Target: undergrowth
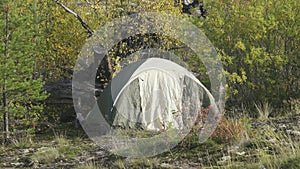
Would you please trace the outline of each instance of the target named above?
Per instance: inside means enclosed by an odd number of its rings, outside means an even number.
[[[105,151],[103,155],[95,155],[95,151],[103,151],[96,146],[91,146],[93,142],[86,137],[77,132],[72,132],[70,129],[66,130],[57,130],[58,132],[53,133],[53,137],[48,137],[40,141],[26,137],[15,138],[13,143],[2,147],[0,154],[4,155],[6,151],[23,151],[29,149],[29,154],[25,155],[35,162],[34,166],[40,166],[43,164],[54,164],[60,161],[64,161],[73,160],[83,153],[86,157],[92,156],[92,160],[88,160],[78,163],[75,168],[89,169],[98,168],[171,168],[178,166],[200,168],[283,168],[299,168],[300,164],[300,140],[298,136],[279,127],[278,121],[286,121],[284,120],[269,118],[264,118],[254,119],[247,116],[242,116],[237,118],[223,117],[220,121],[216,129],[208,140],[199,144],[199,130],[203,127],[203,123],[199,122],[183,140],[175,147],[168,151],[153,157],[145,158],[138,158],[134,159],[121,157]],[[138,130],[122,130],[115,134],[130,136],[136,138],[145,138],[158,135],[160,132],[145,132]],[[287,129],[296,129],[296,126],[286,126]],[[1,167],[9,167],[9,163],[3,163]],[[74,133],[73,136],[69,133]],[[8,154],[13,155],[13,153]]]

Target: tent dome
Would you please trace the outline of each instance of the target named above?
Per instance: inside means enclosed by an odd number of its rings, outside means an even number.
[[[169,60],[158,58],[147,58],[149,59],[136,62],[125,67],[112,81],[97,101],[102,114],[109,123],[114,127],[131,128],[140,128],[148,130],[159,130],[169,128],[167,127],[178,128],[191,127],[197,116],[202,104],[203,96],[203,86],[195,76],[183,67]],[[187,106],[189,107],[189,111],[186,110]]]

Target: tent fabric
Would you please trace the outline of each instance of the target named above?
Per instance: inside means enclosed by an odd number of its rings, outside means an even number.
[[[180,129],[189,128],[193,125],[195,120],[202,105],[204,88],[206,92],[207,90],[199,81],[196,77],[183,67],[169,60],[158,58],[148,58],[148,59],[131,64],[125,67],[113,80],[103,93],[98,100],[98,105],[105,119],[114,127],[131,128],[136,128],[148,130],[158,130],[165,129],[170,127]]]
[[[173,117],[181,109],[180,104],[175,102],[182,100],[180,98],[181,96],[179,91],[180,87],[179,80],[175,77],[171,76],[164,72],[157,70],[153,69],[151,70],[145,71],[139,74],[132,83],[123,90],[115,105],[116,109],[116,115],[113,124],[115,126],[127,126],[133,128],[136,124],[140,124],[140,127],[152,130],[158,129],[162,129],[165,123],[171,122],[177,127],[179,126]]]

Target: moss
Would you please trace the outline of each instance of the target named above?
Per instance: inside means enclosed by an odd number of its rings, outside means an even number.
[[[65,158],[69,158],[76,157],[78,154],[82,149],[80,147],[66,146],[62,146],[64,147],[59,147],[59,153]]]

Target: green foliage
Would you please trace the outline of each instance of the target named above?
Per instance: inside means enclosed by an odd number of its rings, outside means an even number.
[[[41,2],[40,15],[45,18],[42,24],[46,29],[43,41],[47,44],[47,50],[44,56],[40,57],[38,68],[40,72],[45,72],[48,81],[56,81],[65,78],[70,78],[73,72],[73,67],[76,61],[82,46],[86,41],[88,37],[86,31],[75,17],[68,13],[61,7],[54,2]],[[60,2],[76,13],[94,30],[96,30],[103,25],[114,19],[131,13],[151,11],[170,13],[178,15],[180,12],[180,6],[175,7],[172,1],[167,0],[143,1],[136,0],[132,1],[117,1],[109,0],[105,1],[89,0],[90,3],[82,2],[71,2],[67,0],[61,0]],[[118,71],[119,69],[115,60],[118,60],[118,57],[122,57],[132,49],[131,53],[140,49],[139,47],[129,46],[122,46],[121,42],[112,49],[109,53],[109,60],[113,67],[114,71]],[[132,41],[134,43],[137,41],[141,41],[141,39],[137,39]]]
[[[85,31],[81,26],[79,22],[73,16],[66,12],[59,6],[52,1],[40,1],[41,8],[39,11],[41,16],[45,18],[42,23],[42,25],[45,29],[44,34],[42,41],[47,44],[45,53],[39,57],[38,68],[39,72],[44,73],[47,81],[57,81],[66,78],[70,78],[72,74],[73,66],[74,65],[81,47],[85,42],[87,35]],[[74,3],[66,3],[72,5],[68,6],[72,9],[72,7],[76,6],[74,1]],[[78,6],[76,7],[84,11],[87,8]]]
[[[299,65],[300,61],[299,38],[300,6],[297,0],[262,1],[258,0],[249,1],[241,0],[210,0],[204,5],[208,12],[207,18],[188,17],[181,14],[181,6],[174,5],[174,1],[166,0],[142,1],[138,0],[122,1],[109,0],[105,1],[91,0],[87,2],[73,2],[66,0],[60,1],[75,12],[94,30],[118,17],[138,12],[158,12],[172,14],[189,20],[199,27],[202,28],[217,49],[225,67],[225,72],[228,82],[229,103],[233,106],[237,103],[252,107],[254,99],[257,103],[266,101],[276,108],[285,100],[293,100],[300,97],[299,88]],[[49,81],[55,81],[72,76],[73,68],[82,45],[86,42],[88,35],[76,18],[67,12],[53,1],[31,0],[10,2],[6,0],[0,2],[1,9],[9,5],[9,44],[1,43],[0,74],[0,91],[6,93],[9,101],[8,110],[4,110],[4,106],[1,106],[1,113],[9,111],[11,118],[15,118],[14,127],[20,124],[28,126],[40,117],[43,107],[39,101],[44,100],[47,95],[39,93],[44,81],[40,78],[32,78],[34,74],[39,75],[43,74],[45,79]],[[205,70],[205,66],[199,60],[194,53],[183,44],[170,37],[150,34],[142,34],[130,39],[131,43],[123,41],[116,45],[109,51],[108,62],[112,67],[112,73],[118,72],[120,68],[119,62],[125,57],[146,47],[152,47],[172,51],[188,64],[192,71],[199,72],[199,78],[205,85],[209,86],[209,80]],[[0,29],[5,30],[5,12],[1,10],[0,22]],[[5,32],[1,30],[0,39],[2,43],[6,40]],[[173,31],[171,27],[165,24],[164,31]],[[7,79],[7,89],[3,91],[4,79]],[[104,77],[99,77],[101,82],[109,80]],[[7,45],[7,58],[4,52]]]
[[[10,126],[15,130],[22,128],[29,128],[29,132],[34,125],[34,124],[40,117],[43,107],[42,101],[48,96],[45,92],[41,92],[44,82],[41,76],[36,71],[36,63],[38,56],[42,54],[42,44],[39,43],[39,33],[36,28],[39,26],[38,18],[35,17],[35,6],[30,3],[36,2],[28,0],[25,3],[20,1],[9,2],[5,3],[1,6],[0,27],[1,30],[0,35],[1,42],[7,42],[5,43],[1,43],[0,50],[1,48],[0,59],[0,75],[1,101],[6,99],[7,106],[4,102],[1,102],[0,111],[2,117],[3,113],[8,113],[10,120]],[[6,12],[8,17],[6,23]],[[7,25],[9,29],[5,29]]]
[[[296,98],[300,97],[299,88],[299,50],[299,44],[300,16],[298,13],[300,6],[297,0],[292,0],[288,1],[284,0],[274,0],[266,1],[256,0],[252,1],[238,0],[231,1],[215,0],[211,0],[205,5],[208,9],[209,13],[206,20],[194,19],[194,23],[203,28],[206,34],[218,50],[224,64],[228,81],[228,92],[231,97],[232,104],[237,102],[247,105],[253,104],[253,100],[261,102],[265,100],[278,106],[282,104],[282,100],[287,100],[289,97]]]

